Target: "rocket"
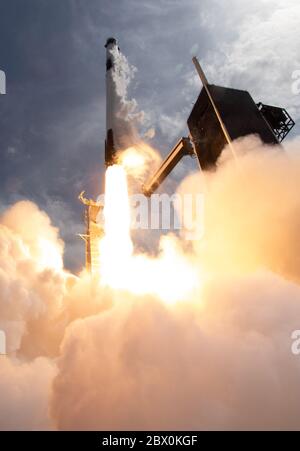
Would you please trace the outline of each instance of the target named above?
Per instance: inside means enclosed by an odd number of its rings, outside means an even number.
[[[118,150],[117,147],[116,124],[116,116],[118,96],[116,90],[116,84],[114,78],[115,65],[120,55],[120,50],[116,39],[112,37],[107,39],[105,46],[106,50],[106,130],[105,153],[105,161],[106,167],[113,165],[117,163],[117,154]]]

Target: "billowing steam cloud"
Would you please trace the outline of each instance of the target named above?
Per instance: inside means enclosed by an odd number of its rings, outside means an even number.
[[[51,310],[56,312],[61,301],[62,288],[62,260],[63,244],[58,237],[58,231],[50,225],[50,221],[46,214],[42,212],[31,202],[20,202],[9,209],[4,213],[1,219],[0,236],[1,234],[0,261],[1,268],[0,277],[1,290],[0,313],[0,329],[6,331],[8,352],[16,352],[20,347],[27,330],[27,326],[31,321],[44,315],[51,316]]]
[[[6,348],[7,356],[0,356],[0,429],[40,429],[51,428],[51,422],[48,417],[48,406],[51,383],[56,370],[55,360],[67,326],[73,319],[99,312],[111,302],[104,293],[92,293],[90,282],[83,273],[80,278],[63,271],[62,264],[63,244],[58,235],[58,230],[52,226],[49,217],[31,202],[22,201],[12,206],[2,215],[0,225],[0,330],[6,334]]]
[[[107,313],[75,323],[68,331],[62,346],[62,356],[59,362],[59,373],[54,383],[54,392],[52,400],[52,412],[58,427],[62,429],[150,429],[159,430],[257,428],[299,428],[300,399],[299,362],[290,352],[290,330],[297,325],[300,312],[299,287],[293,286],[271,275],[266,274],[249,277],[214,281],[208,284],[203,296],[171,310],[153,299],[132,299],[120,294],[114,308]]]
[[[284,153],[264,147],[256,140],[248,138],[238,143],[239,169],[229,161],[223,161],[217,171],[205,176],[205,235],[184,255],[192,261],[198,271],[201,290],[179,303],[171,305],[153,296],[144,296],[101,287],[95,279],[92,284],[85,273],[75,276],[64,271],[61,265],[63,246],[48,217],[30,202],[21,202],[10,208],[1,218],[0,233],[0,322],[0,328],[7,333],[8,357],[0,357],[0,429],[217,429],[300,429],[300,359],[291,353],[291,333],[300,327],[299,247],[300,203],[299,197],[300,179],[299,142],[290,143]],[[180,192],[198,192],[197,176],[183,181]],[[182,250],[187,244],[182,240]]]
[[[204,187],[205,201],[205,247],[197,250],[206,261],[206,266],[212,265],[213,269],[247,271],[266,267],[274,272],[299,283],[300,279],[300,243],[298,237],[298,233],[300,225],[300,201],[298,193],[300,172],[300,154],[298,141],[289,143],[285,150],[273,148],[262,145],[258,138],[249,137],[236,141],[235,146],[240,157],[237,168],[225,159],[229,152],[224,151],[225,161],[221,162],[217,173],[207,174]],[[197,185],[203,187],[203,182],[197,174],[186,179],[180,188],[180,192],[197,192]],[[196,242],[196,248],[200,242]]]
[[[52,429],[51,423],[48,417],[48,408],[49,398],[51,391],[51,385],[56,372],[55,363],[45,358],[41,358],[28,362],[22,362],[8,358],[0,357],[0,392],[1,396],[0,413],[0,430],[45,430]]]

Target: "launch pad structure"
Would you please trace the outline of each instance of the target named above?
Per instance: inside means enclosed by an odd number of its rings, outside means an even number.
[[[104,236],[104,232],[103,228],[99,223],[98,219],[99,215],[103,209],[103,205],[91,199],[84,198],[84,191],[80,193],[78,198],[85,207],[84,218],[85,222],[86,230],[85,234],[78,234],[84,240],[85,244],[85,265],[88,272],[92,274],[98,272],[99,274],[100,266],[100,239]]]
[[[258,136],[264,144],[279,146],[284,139],[296,124],[285,109],[260,103],[256,104],[249,92],[241,90],[213,85],[209,83],[198,60],[194,57],[193,62],[203,85],[202,89],[187,121],[190,134],[179,141],[157,171],[143,187],[143,192],[148,198],[152,195],[184,156],[189,155],[197,158],[202,171],[215,169],[219,158],[227,145],[236,160],[237,157],[233,140],[251,135]],[[194,152],[186,151],[192,147]]]
[[[280,147],[281,143],[296,124],[285,109],[260,103],[256,104],[248,91],[218,86],[209,83],[198,59],[194,56],[193,61],[203,86],[201,91],[187,121],[189,136],[180,139],[154,174],[142,187],[142,193],[149,198],[159,187],[184,156],[190,156],[196,158],[202,171],[216,169],[218,160],[224,150],[227,146],[237,161],[234,140],[251,135],[258,136],[263,143]],[[118,163],[118,156],[122,149],[118,140],[117,126],[119,119],[116,106],[116,88],[114,78],[114,72],[118,59],[120,50],[116,39],[111,37],[106,42],[106,122],[105,163],[107,167]],[[97,271],[99,267],[99,243],[104,233],[102,228],[97,221],[98,213],[104,208],[101,204],[83,197],[83,191],[78,198],[86,206],[85,215],[86,233],[81,236],[86,244],[86,269],[92,273]]]

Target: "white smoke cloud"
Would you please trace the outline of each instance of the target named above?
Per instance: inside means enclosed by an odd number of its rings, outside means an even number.
[[[2,215],[0,221],[0,330],[5,333],[7,356],[0,356],[0,430],[15,429],[21,430],[36,429],[51,429],[53,426],[48,414],[48,402],[52,380],[56,371],[55,359],[59,353],[59,348],[67,326],[73,319],[97,313],[110,305],[110,300],[105,293],[92,293],[90,281],[83,273],[80,278],[63,271],[62,266],[63,244],[58,235],[58,230],[52,226],[49,217],[31,202],[21,201],[7,209]]]
[[[56,265],[57,259],[50,258],[47,267],[43,250],[38,245],[40,235],[62,256],[62,244],[48,217],[31,203],[18,203],[2,215],[0,230],[1,275],[0,308],[1,328],[8,336],[9,355],[0,359],[0,429],[154,429],[158,430],[195,429],[299,429],[300,403],[300,359],[291,352],[291,333],[299,327],[300,309],[298,225],[300,221],[299,182],[299,143],[295,142],[289,145],[286,153],[275,152],[260,145],[256,139],[248,138],[238,143],[240,171],[226,159],[217,171],[206,175],[206,233],[202,242],[195,242],[194,250],[184,251],[186,258],[191,258],[199,274],[202,289],[182,302],[171,306],[151,296],[135,296],[127,292],[101,288],[95,280],[92,285],[87,275],[72,276]],[[182,184],[181,191],[198,191],[199,185],[191,177]],[[170,266],[161,269],[170,281]],[[187,244],[182,242],[182,252]]]
[[[0,287],[0,329],[6,331],[8,352],[15,352],[20,349],[22,339],[26,331],[27,322],[40,317],[45,314],[50,315],[52,310],[56,310],[61,301],[61,297],[63,281],[61,276],[63,244],[58,237],[58,232],[50,223],[48,216],[37,208],[33,203],[24,201],[16,204],[10,208],[2,215],[0,229]]]
[[[53,429],[53,423],[49,417],[48,404],[52,381],[56,373],[56,369],[55,364],[48,359],[40,358],[28,363],[15,361],[8,358],[0,357],[0,393],[1,397],[0,410],[0,430],[49,430]]]
[[[81,320],[70,326],[63,341],[58,374],[55,380],[51,408],[57,427],[61,429],[150,429],[154,430],[213,429],[298,429],[300,390],[299,378],[300,362],[291,352],[291,332],[299,327],[300,287],[288,279],[299,281],[297,233],[300,216],[300,203],[297,196],[299,185],[299,155],[294,153],[292,161],[284,154],[261,145],[258,140],[250,137],[237,143],[240,171],[228,160],[223,163],[217,172],[206,176],[206,238],[195,246],[198,257],[199,272],[203,285],[202,293],[170,308],[152,298],[137,298],[125,293],[116,293],[115,307],[104,314]],[[199,186],[191,179],[184,183],[183,190],[198,192]],[[69,409],[74,404],[79,406],[76,411]],[[77,404],[84,392],[84,402]],[[92,358],[96,348],[98,360]],[[263,268],[273,269],[277,275]]]
[[[265,267],[282,276],[290,279],[299,282],[300,276],[298,256],[300,251],[298,236],[300,221],[300,201],[297,193],[299,189],[300,165],[299,140],[287,144],[285,150],[274,149],[262,145],[257,138],[249,137],[235,142],[236,151],[240,156],[237,169],[230,161],[221,166],[216,174],[210,174],[206,180],[205,218],[206,248],[203,252],[208,266],[210,261],[212,265],[226,271],[229,267],[249,271]]]
[[[300,362],[290,352],[290,329],[296,327],[300,312],[300,289],[271,275],[261,274],[245,278],[221,279],[208,283],[204,297],[170,310],[153,299],[131,299],[121,294],[114,308],[105,314],[77,322],[70,327],[63,343],[58,375],[55,380],[52,404],[52,411],[59,429],[148,430],[169,430],[294,428],[299,427],[300,399],[300,387],[299,380]]]

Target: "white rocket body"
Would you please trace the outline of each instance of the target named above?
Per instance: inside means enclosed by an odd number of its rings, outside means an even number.
[[[120,55],[119,47],[115,38],[109,38],[105,46],[106,48],[106,132],[105,155],[105,160],[106,166],[114,165],[117,161],[118,143],[117,123],[118,119],[117,115],[119,107],[119,96],[117,92],[116,75],[116,69]]]
[[[121,52],[115,38],[109,38],[105,46],[106,48],[106,135],[105,161],[107,166],[117,164],[120,152],[134,145],[139,139],[136,127],[137,123],[141,120],[142,114],[136,111],[137,104],[134,99],[128,100],[127,93],[128,86],[134,75],[135,68],[128,63],[127,59]]]

